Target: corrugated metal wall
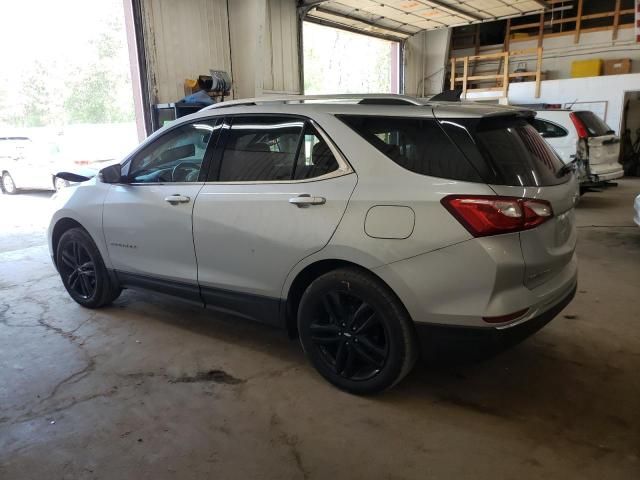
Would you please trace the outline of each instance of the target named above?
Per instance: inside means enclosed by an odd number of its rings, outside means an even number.
[[[449,28],[422,32],[408,38],[405,43],[404,86],[404,92],[409,95],[422,96],[429,96],[442,92],[448,57],[449,45],[451,33]]]
[[[211,68],[231,71],[231,63],[227,7],[227,0],[144,0],[142,4],[146,53],[151,99],[152,104],[176,101],[184,96],[183,84],[184,78],[191,78],[199,74],[207,74]]]
[[[299,77],[299,58],[298,23],[295,0],[267,0],[266,21],[264,33],[264,49],[265,54],[263,93],[283,93],[292,94],[301,93]]]
[[[192,78],[199,74],[207,74],[210,69],[221,69],[230,73],[234,82],[234,97],[240,98],[272,93],[300,93],[298,21],[295,0],[141,0],[150,98],[151,104],[177,101],[184,96],[183,84],[184,78]]]

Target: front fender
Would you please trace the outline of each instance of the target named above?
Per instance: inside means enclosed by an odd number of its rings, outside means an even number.
[[[102,215],[105,198],[111,186],[92,179],[79,185],[62,189],[51,198],[51,220],[49,224],[47,235],[49,251],[53,259],[56,254],[53,243],[54,232],[59,222],[65,219],[73,220],[82,226],[91,236],[100,252],[106,267],[111,269],[111,263],[106,246],[102,222]]]

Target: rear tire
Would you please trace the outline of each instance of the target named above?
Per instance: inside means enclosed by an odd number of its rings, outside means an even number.
[[[298,327],[301,343],[309,360],[322,376],[338,388],[354,394],[374,394],[392,387],[407,375],[415,363],[418,351],[415,333],[412,322],[403,305],[386,285],[373,275],[356,268],[341,268],[325,274],[313,281],[302,296],[298,313]]]
[[[3,193],[11,195],[18,193],[18,189],[17,189],[12,177],[8,172],[3,172],[1,180],[1,185]]]
[[[117,298],[122,291],[109,275],[99,251],[89,234],[83,228],[72,228],[63,233],[58,243],[56,254],[56,264],[63,283],[67,291],[74,301],[87,308],[97,308],[107,305]]]

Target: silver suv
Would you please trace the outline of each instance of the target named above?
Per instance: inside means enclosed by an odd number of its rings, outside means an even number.
[[[180,297],[208,307],[285,328],[300,339],[306,355],[322,376],[341,389],[360,394],[379,392],[396,384],[410,371],[419,353],[429,354],[439,336],[513,343],[549,322],[574,296],[576,285],[574,206],[579,190],[573,172],[563,165],[530,124],[534,114],[528,110],[460,103],[427,103],[410,97],[376,95],[355,97],[264,99],[224,102],[181,119],[153,134],[121,163],[102,170],[99,176],[58,192],[49,232],[50,252],[67,291],[76,302],[91,309],[113,302],[123,288],[139,287]]]

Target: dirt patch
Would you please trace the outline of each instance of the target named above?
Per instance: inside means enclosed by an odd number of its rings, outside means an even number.
[[[244,380],[236,378],[222,370],[215,369],[204,372],[198,372],[191,376],[184,376],[168,380],[171,383],[185,383],[210,382],[224,384],[236,385],[244,382]]]

